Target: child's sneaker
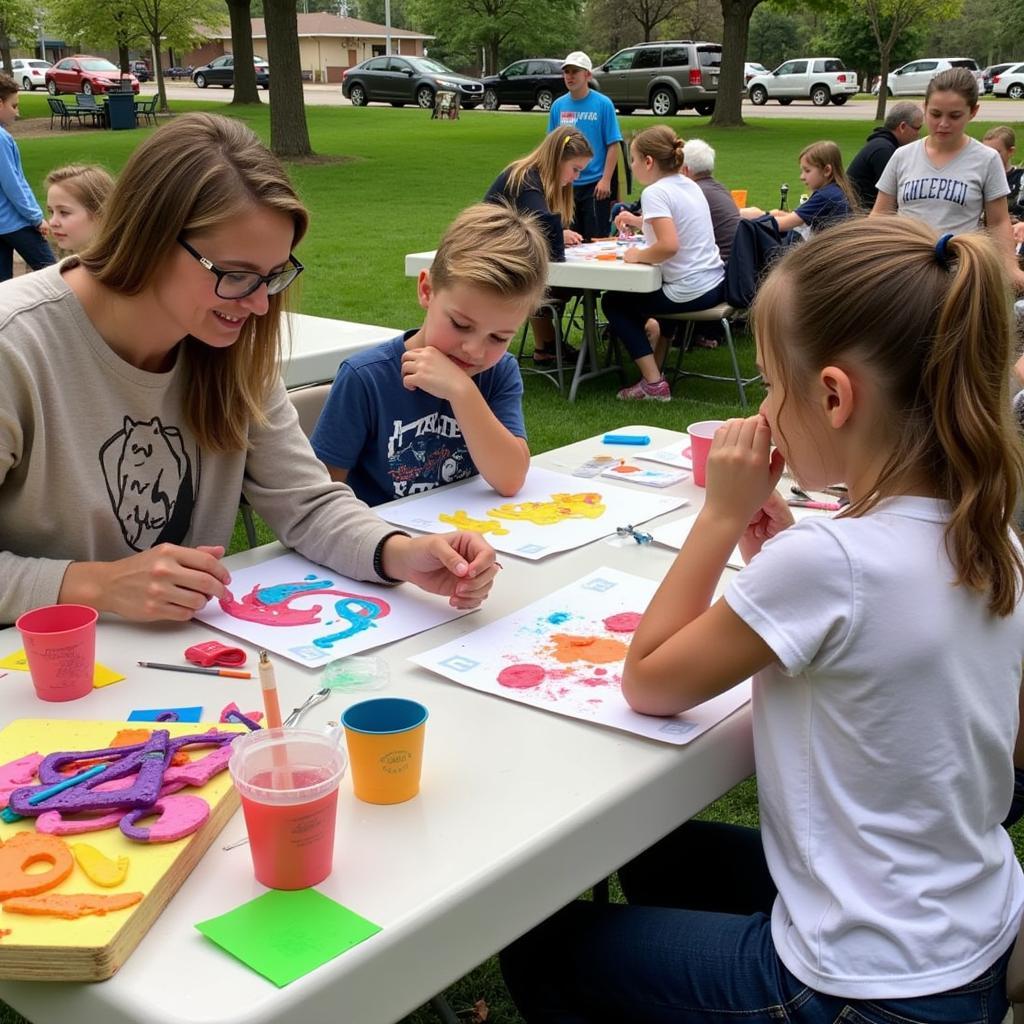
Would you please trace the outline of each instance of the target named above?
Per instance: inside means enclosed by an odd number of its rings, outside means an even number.
[[[642,379],[632,386],[621,389],[617,394],[618,400],[651,400],[665,402],[671,401],[671,390],[668,381],[663,377],[651,384]]]

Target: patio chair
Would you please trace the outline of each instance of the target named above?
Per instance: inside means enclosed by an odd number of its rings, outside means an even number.
[[[55,119],[59,119],[60,127],[63,131],[71,128],[71,122],[73,117],[80,120],[80,116],[76,111],[72,111],[63,100],[58,97],[46,97],[51,114],[50,127],[52,131]]]
[[[106,120],[106,111],[98,102],[95,95],[85,93],[75,94],[75,109],[69,108],[69,111],[81,121],[82,117],[90,116],[93,126],[98,127],[104,127]]]
[[[156,105],[159,97],[155,94],[146,100],[136,101],[135,105],[136,119],[137,125],[140,120],[144,120],[148,124],[156,125],[157,121],[156,116]]]

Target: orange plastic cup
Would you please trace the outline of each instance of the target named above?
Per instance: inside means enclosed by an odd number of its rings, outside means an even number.
[[[687,428],[690,442],[690,456],[692,464],[693,478],[695,484],[702,487],[706,486],[706,473],[707,461],[714,435],[718,428],[724,425],[724,421],[718,420],[696,422]]]
[[[346,736],[354,791],[357,799],[376,804],[394,804],[409,800],[419,794],[425,726],[429,711],[419,702],[402,698],[388,697],[363,701],[348,708],[340,717]]]
[[[729,191],[738,208],[743,208],[747,206],[748,189],[734,189]]]
[[[38,697],[43,701],[62,702],[85,697],[93,689],[97,611],[89,606],[67,604],[40,607],[25,613],[17,619],[16,625],[22,636],[30,673]]]

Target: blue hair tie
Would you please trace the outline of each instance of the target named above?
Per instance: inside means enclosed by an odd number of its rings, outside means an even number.
[[[935,246],[934,252],[936,261],[945,269],[949,269],[949,256],[947,251],[947,247],[949,240],[954,237],[952,233],[946,233],[940,237]]]

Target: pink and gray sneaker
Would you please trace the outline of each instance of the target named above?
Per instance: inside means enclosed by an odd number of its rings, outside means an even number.
[[[671,390],[668,381],[663,377],[652,384],[643,379],[639,380],[636,384],[619,390],[616,397],[620,400],[649,400],[667,402],[671,400]]]

